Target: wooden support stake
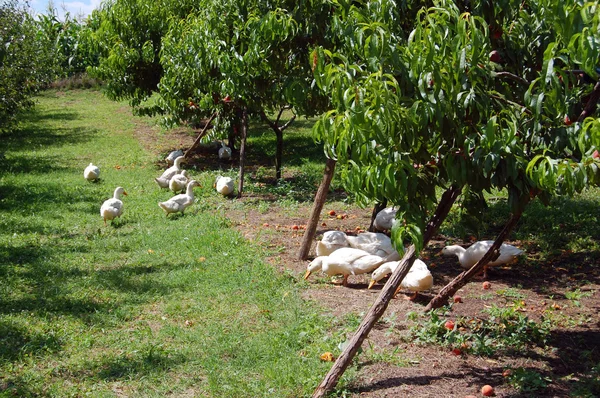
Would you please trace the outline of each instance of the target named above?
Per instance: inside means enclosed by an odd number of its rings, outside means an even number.
[[[440,308],[448,302],[449,297],[453,296],[459,289],[466,285],[468,281],[481,272],[488,263],[498,257],[499,253],[499,249],[503,242],[508,236],[519,220],[525,206],[523,206],[511,216],[509,220],[497,237],[493,244],[484,256],[474,265],[470,269],[463,272],[437,293],[425,308],[424,311],[428,311],[436,308]]]
[[[246,143],[247,134],[248,126],[248,118],[247,109],[242,107],[241,134],[241,139],[239,157],[240,155],[239,164],[239,169],[238,192],[237,197],[240,198],[243,192],[244,178],[244,174]]]
[[[192,145],[184,154],[184,158],[188,159],[188,156],[193,150],[199,144],[201,139],[205,136],[211,123],[215,118],[218,114],[218,112],[214,112],[211,116],[198,136]]]
[[[372,328],[381,317],[387,308],[396,291],[412,265],[417,255],[414,245],[410,245],[406,250],[399,265],[387,282],[384,286],[379,296],[362,321],[358,329],[342,353],[313,394],[313,398],[318,398],[323,397],[336,386],[339,379],[349,365],[356,354]],[[433,216],[428,223],[424,236],[424,248],[446,217],[461,192],[462,186],[452,186],[443,194]]]
[[[370,224],[368,231],[373,232],[374,232],[374,222],[376,217],[379,212],[386,208],[387,204],[387,199],[383,199],[381,202],[377,202],[374,207],[372,213]]]
[[[299,260],[306,260],[308,256],[311,247],[312,241],[315,235],[322,209],[324,205],[331,182],[334,175],[336,162],[334,159],[327,158],[323,179],[316,194],[311,215],[306,228],[300,250],[298,256]]]

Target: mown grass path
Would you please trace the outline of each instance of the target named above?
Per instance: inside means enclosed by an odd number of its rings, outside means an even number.
[[[207,205],[195,204],[183,216],[167,218],[156,203],[171,196],[157,187],[152,178],[160,173],[151,162],[155,159],[133,138],[134,118],[126,105],[108,101],[95,91],[45,92],[18,130],[0,137],[0,296],[0,396],[112,396],[293,397],[309,395],[329,365],[320,362],[318,356],[327,346],[322,337],[330,333],[325,319],[300,298],[295,284],[262,261],[260,251],[246,241]],[[124,215],[112,225],[104,226],[98,209],[118,185],[129,193],[124,199]],[[101,181],[92,184],[83,179],[82,171],[91,162],[101,167]],[[212,185],[198,188],[199,197],[211,195]]]

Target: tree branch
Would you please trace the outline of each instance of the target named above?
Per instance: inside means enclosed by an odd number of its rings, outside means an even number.
[[[519,76],[509,72],[501,71],[503,72],[494,72],[496,77],[501,77],[508,78],[526,85],[530,85],[530,82],[523,78]]]

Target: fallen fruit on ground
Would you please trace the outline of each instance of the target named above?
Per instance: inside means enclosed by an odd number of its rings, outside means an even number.
[[[297,225],[293,225],[292,228],[292,230],[298,230],[299,228],[299,226]]]
[[[453,298],[454,303],[462,303],[463,301],[462,302],[462,297],[460,296],[454,296],[454,300]]]
[[[484,283],[483,281],[482,288],[485,289],[486,289],[486,290],[491,288],[491,283],[486,281]]]
[[[509,377],[512,373],[511,369],[505,369],[502,374],[503,377]]]
[[[486,385],[482,387],[481,392],[483,396],[492,396],[494,395],[494,391],[493,387],[489,385]]]
[[[331,216],[335,216],[336,214],[335,210],[330,210],[328,214]]]
[[[445,322],[444,327],[449,330],[453,330],[455,326],[455,325],[454,321],[450,320],[449,320]]]
[[[460,349],[456,348],[455,347],[452,351],[453,354],[457,356],[459,356],[463,353],[462,352]]]
[[[321,354],[320,358],[322,361],[333,362],[334,360],[333,354],[330,352],[326,352],[322,354]]]

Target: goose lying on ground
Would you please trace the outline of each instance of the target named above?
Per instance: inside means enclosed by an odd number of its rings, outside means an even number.
[[[327,256],[336,250],[344,247],[348,247],[349,245],[346,234],[341,231],[328,231],[323,234],[322,239],[317,242],[316,248],[316,252],[317,256]]]
[[[218,176],[216,180],[216,184],[215,185],[217,192],[221,193],[222,195],[227,196],[234,192],[234,182],[232,178],[228,177]]]
[[[395,253],[397,253],[392,244],[390,237],[382,233],[370,232],[364,232],[354,236],[347,236],[349,246],[355,248],[363,250],[378,256],[385,257]]]
[[[154,179],[161,188],[169,188],[169,183],[172,177],[177,174],[181,171],[180,165],[184,160],[184,156],[179,156],[174,160],[174,165],[165,170],[161,176]]]
[[[194,197],[193,188],[200,185],[196,180],[191,180],[187,185],[186,193],[177,195],[166,201],[158,203],[159,207],[160,207],[166,212],[167,216],[172,213],[180,212],[183,214],[185,209],[194,203]]]
[[[420,291],[429,290],[433,285],[433,277],[426,265],[422,260],[416,259],[409,271],[401,283],[396,293],[397,294],[400,289],[405,289],[415,293],[407,298],[411,301],[415,299]],[[389,274],[393,273],[397,268],[401,261],[392,261],[383,264],[372,273],[370,283],[368,287],[369,289],[377,282]]]
[[[166,160],[168,165],[170,166],[174,164],[175,159],[181,156],[184,156],[184,154],[182,150],[177,150],[170,152],[165,159]]]
[[[467,249],[457,245],[450,245],[442,249],[442,255],[454,255],[458,256],[461,267],[465,269],[469,269],[481,259],[494,243],[494,241],[488,240],[475,242]],[[523,251],[514,246],[502,243],[499,250],[500,253],[497,259],[488,263],[484,268],[482,277],[487,278],[487,267],[511,263],[517,260],[517,257],[523,253]]]
[[[83,174],[85,179],[89,181],[94,181],[98,179],[99,178],[100,170],[99,168],[91,163],[84,169],[85,170]]]
[[[106,226],[106,220],[112,220],[116,218],[121,216],[123,212],[123,203],[120,199],[121,195],[127,195],[123,187],[117,187],[114,192],[113,197],[103,202],[103,203],[100,209],[100,214],[102,217]]]
[[[371,272],[378,267],[385,261],[382,257],[371,254],[363,250],[345,247],[347,248],[341,248],[335,251],[328,256],[320,256],[314,259],[308,266],[303,279],[307,279],[314,271],[320,270],[329,276],[339,275],[343,275],[342,285],[347,287],[347,280],[349,275],[357,275]]]

